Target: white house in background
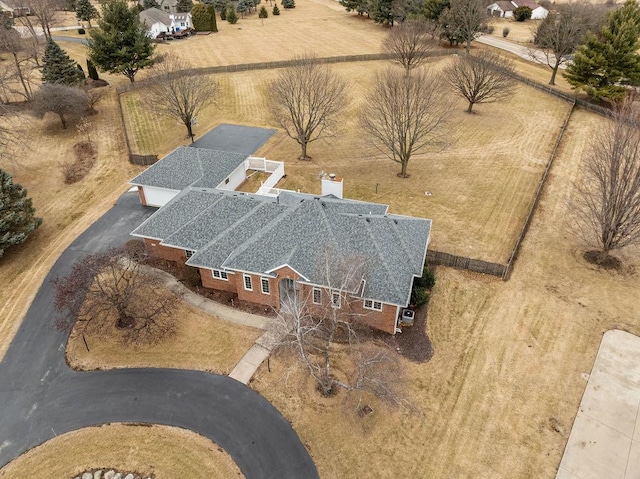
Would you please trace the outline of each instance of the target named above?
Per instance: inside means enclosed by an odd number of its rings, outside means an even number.
[[[156,0],[156,3],[160,6],[156,7],[167,13],[177,13],[177,6],[178,0]],[[139,0],[140,6],[144,6],[144,0]]]
[[[148,28],[150,37],[155,38],[161,33],[175,33],[193,26],[191,13],[166,13],[157,8],[151,8],[140,12],[139,17],[140,21],[144,23]]]
[[[26,6],[15,7],[12,3],[11,5],[3,1],[0,1],[0,12],[8,12],[10,16],[14,18],[31,14],[30,8]]]
[[[513,18],[513,11],[518,7],[529,7],[532,11],[532,15],[531,19],[538,20],[546,18],[548,14],[548,10],[545,8],[539,5],[533,0],[514,0],[510,1],[499,1],[487,6],[487,11],[490,16],[508,18]]]

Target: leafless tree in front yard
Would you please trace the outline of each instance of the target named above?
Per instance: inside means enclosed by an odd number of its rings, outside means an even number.
[[[147,92],[150,105],[164,115],[182,122],[186,127],[188,136],[193,140],[193,127],[199,113],[214,102],[218,91],[218,86],[211,78],[205,75],[189,73],[190,65],[186,61],[179,57],[167,54],[153,69],[155,75]]]
[[[382,47],[384,52],[392,55],[392,60],[404,68],[408,72],[422,64],[426,59],[428,54],[434,47],[436,43],[433,39],[438,37],[436,23],[421,19],[409,19],[390,29],[389,33],[383,42]]]
[[[548,65],[551,69],[552,73],[549,84],[554,86],[558,69],[570,59],[588,31],[597,31],[605,15],[605,9],[600,5],[593,5],[583,2],[578,3],[562,4],[557,5],[540,24],[534,34],[534,45],[541,49]]]
[[[142,271],[135,251],[125,247],[121,247],[86,256],[75,263],[69,275],[54,281],[55,293],[55,309],[60,314],[56,326],[61,330],[70,331],[76,324],[80,334],[92,332],[98,334],[112,328],[122,331],[122,339],[128,343],[154,343],[174,332],[175,327],[172,315],[177,306],[178,298],[166,290],[161,279],[150,272]]]
[[[58,84],[43,84],[33,96],[33,100],[30,105],[32,114],[38,118],[42,118],[47,113],[53,113],[57,115],[61,122],[63,129],[67,129],[67,121],[70,117],[79,116],[89,110],[89,102],[85,91],[77,87]]]
[[[491,50],[484,50],[475,55],[458,56],[443,72],[444,77],[455,93],[468,101],[467,113],[472,113],[472,109],[475,104],[496,102],[511,95],[515,89],[517,82],[508,74],[513,72],[513,65],[510,60]]]
[[[363,302],[358,293],[365,269],[363,260],[344,262],[328,255],[323,259],[328,286],[321,289],[321,305],[313,304],[313,298],[298,294],[291,295],[283,301],[277,318],[271,325],[277,337],[283,338],[278,347],[294,353],[298,360],[297,364],[309,372],[315,383],[318,391],[324,396],[332,396],[340,390],[351,392],[369,392],[382,399],[397,404],[404,404],[397,391],[401,376],[395,354],[388,346],[363,340],[369,329],[361,322],[362,314],[355,314],[350,305]],[[335,307],[332,295],[338,291],[340,307]]]
[[[295,64],[280,71],[276,79],[270,82],[267,94],[269,98],[268,104],[272,115],[277,124],[284,129],[288,136],[295,140],[301,147],[301,160],[310,160],[307,151],[308,144],[319,139],[333,136],[338,114],[348,106],[347,83],[342,79],[325,64],[320,64],[314,56],[306,55],[294,58]]]
[[[610,123],[596,132],[592,140],[584,161],[584,173],[576,187],[575,196],[570,204],[576,219],[581,236],[590,245],[598,248],[598,255],[585,256],[601,264],[607,262],[610,252],[627,246],[640,244],[640,114],[632,109],[631,103],[627,102],[612,114]]]
[[[361,125],[372,137],[374,145],[389,158],[402,166],[398,176],[404,178],[408,177],[407,168],[411,156],[422,151],[430,144],[438,140],[446,119],[451,111],[452,105],[448,95],[443,95],[445,87],[441,77],[437,74],[429,72],[422,67],[406,75],[398,70],[388,69],[379,74],[375,80],[373,89],[366,99],[364,108],[361,114]]]

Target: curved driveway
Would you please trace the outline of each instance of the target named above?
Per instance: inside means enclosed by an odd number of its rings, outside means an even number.
[[[54,320],[52,279],[69,273],[72,263],[85,254],[96,252],[127,241],[132,230],[155,210],[140,206],[137,193],[125,193],[111,210],[81,235],[62,255],[53,267],[36,296],[0,367],[0,468],[27,449],[50,439],[56,435],[87,426],[113,422],[157,423],[191,429],[213,440],[230,454],[247,478],[318,478],[314,464],[298,437],[284,417],[267,401],[249,388],[228,377],[194,371],[167,369],[121,369],[102,372],[81,373],[70,370],[63,359],[67,336],[53,329]]]

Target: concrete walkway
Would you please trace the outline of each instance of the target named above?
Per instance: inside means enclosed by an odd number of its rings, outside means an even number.
[[[175,294],[180,295],[185,302],[209,314],[233,323],[265,330],[270,318],[241,311],[213,301],[191,291],[170,274],[153,268],[153,272],[162,278],[165,286]],[[230,373],[230,377],[246,385],[253,376],[258,368],[269,356],[274,347],[279,344],[281,337],[273,331],[267,331],[259,337]]]
[[[618,330],[611,330],[604,334],[598,353],[571,432],[557,475],[555,479],[631,479],[640,477],[640,419],[638,415],[640,411],[640,338],[629,333]]]

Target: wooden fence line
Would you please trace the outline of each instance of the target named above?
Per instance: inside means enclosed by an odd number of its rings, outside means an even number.
[[[427,261],[429,264],[440,265],[482,273],[500,277],[503,278],[507,269],[507,265],[488,262],[471,258],[458,256],[443,252],[432,250],[427,250]]]
[[[551,167],[557,154],[559,148],[570,119],[575,108],[576,103],[574,101],[564,121],[559,134],[556,140],[551,154],[537,188],[531,205],[519,235],[516,241],[503,276],[503,280],[508,280],[510,276],[514,262],[517,258],[521,244],[528,231],[532,217],[539,203],[540,197]]]
[[[129,161],[133,164],[144,166],[152,165],[158,161],[158,155],[142,155],[129,153]]]

